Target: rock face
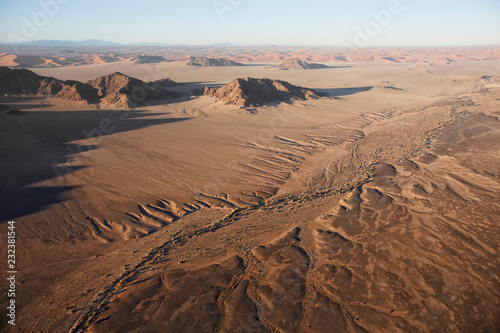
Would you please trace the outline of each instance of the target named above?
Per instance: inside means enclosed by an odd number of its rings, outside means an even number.
[[[95,103],[99,102],[99,97],[96,89],[86,84],[76,81],[64,81],[68,84],[65,84],[56,96],[71,100],[78,101],[84,101],[88,103]]]
[[[187,64],[188,65],[192,66],[209,67],[230,66],[244,66],[243,64],[235,62],[230,60],[217,58],[195,57],[190,57],[190,59]]]
[[[281,70],[298,69],[321,69],[328,68],[328,66],[322,64],[314,63],[308,63],[300,60],[296,58],[289,58],[279,65],[270,67],[271,68],[276,68]]]
[[[25,69],[12,69],[5,67],[0,67],[0,92],[8,94],[41,94],[49,90],[55,89],[57,85],[61,85],[58,79],[39,76],[33,72]]]
[[[131,60],[135,63],[145,64],[146,63],[158,63],[166,61],[166,60],[164,57],[160,56],[153,56],[141,55],[137,55]]]
[[[205,88],[204,95],[212,96],[226,104],[236,105],[242,107],[255,107],[264,105],[268,103],[283,101],[293,101],[313,99],[322,99],[329,98],[325,94],[314,91],[314,90],[293,85],[287,82],[278,80],[249,78],[239,78],[220,88]]]
[[[102,103],[122,107],[134,107],[149,101],[163,99],[167,97],[177,97],[179,94],[156,88],[140,80],[118,72],[113,73],[113,74],[102,76],[88,82],[86,83],[97,90]]]
[[[98,102],[99,98],[97,90],[92,87],[77,81],[64,81],[49,77],[41,76],[29,70],[23,69],[10,69],[6,67],[0,67],[0,92],[7,94],[31,94],[47,96],[53,95],[67,99],[78,101],[84,101],[88,103],[93,103]]]
[[[64,81],[49,77],[41,76],[29,70],[23,69],[12,69],[5,67],[0,67],[0,93],[9,94],[29,94],[45,96],[54,96],[76,101],[84,101],[88,103],[102,103],[120,107],[134,107],[140,105],[145,102],[162,99],[169,97],[178,97],[180,94],[173,92],[165,91],[162,87],[172,86],[175,82],[169,79],[165,79],[153,82],[153,86],[139,80],[118,72],[100,77],[85,83],[70,80]]]

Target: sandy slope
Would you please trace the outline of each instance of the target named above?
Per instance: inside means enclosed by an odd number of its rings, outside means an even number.
[[[37,69],[38,74],[83,81],[117,71],[149,81],[167,77],[187,84],[179,88],[185,92],[205,84],[222,84],[243,76],[277,78],[342,97],[346,101],[314,101],[266,106],[254,114],[215,102],[210,97],[185,98],[166,105],[150,105],[133,111],[100,109],[80,103],[52,99],[2,98],[0,103],[14,105],[27,113],[17,116],[0,113],[2,152],[2,203],[11,204],[8,215],[16,220],[20,237],[20,295],[19,324],[14,331],[158,332],[162,331],[285,332],[416,332],[469,331],[494,332],[498,327],[499,290],[498,257],[499,174],[498,61],[419,68],[398,64],[357,64],[351,67],[302,72],[265,70],[266,65],[236,68],[190,68],[179,63],[142,65],[125,62],[69,68]],[[114,128],[98,139],[87,139],[85,133],[98,129],[103,118],[109,119]],[[65,174],[54,178],[54,165]]]
[[[15,66],[19,65],[13,60],[18,57],[15,55],[9,55],[2,53],[4,54],[0,54],[0,66]]]

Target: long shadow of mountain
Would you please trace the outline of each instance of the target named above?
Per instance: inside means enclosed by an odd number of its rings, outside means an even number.
[[[181,99],[177,99],[177,101],[185,100],[189,100],[202,94],[205,87],[214,88],[218,88],[224,85],[220,83],[212,83],[215,81],[194,81],[192,82],[182,82],[182,85],[166,88],[172,92],[182,94]]]
[[[327,68],[339,68],[337,69],[344,68],[351,68],[355,66],[349,65],[329,65],[331,66],[327,66]]]
[[[38,183],[56,178],[88,166],[78,165],[69,167],[62,164],[77,158],[82,154],[91,153],[92,150],[100,148],[99,138],[107,135],[136,130],[150,126],[163,125],[190,119],[191,118],[175,118],[145,119],[145,117],[164,115],[157,113],[147,113],[143,111],[125,110],[93,110],[91,111],[43,111],[23,112],[19,114],[9,114],[5,111],[0,111],[0,223],[40,211],[53,204],[63,202],[69,198],[69,191],[77,187],[72,184],[65,184],[61,178],[61,186],[37,186]],[[82,139],[88,139],[89,145],[70,143]]]
[[[362,87],[342,88],[320,89],[315,89],[316,91],[324,93],[331,97],[338,97],[352,95],[357,93],[369,91],[373,89],[373,87],[371,86],[365,86],[367,87]]]

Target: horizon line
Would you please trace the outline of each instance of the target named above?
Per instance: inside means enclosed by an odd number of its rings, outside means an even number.
[[[500,46],[500,43],[496,44],[435,44],[431,45],[419,44],[376,44],[364,46],[350,45],[346,43],[342,44],[275,44],[271,43],[263,44],[235,44],[230,42],[210,43],[205,44],[201,43],[185,43],[151,42],[133,42],[125,43],[115,42],[97,39],[73,40],[41,39],[43,40],[33,40],[15,43],[5,42],[0,40],[0,46],[58,46],[62,47],[62,45],[52,45],[48,44],[42,45],[34,45],[30,43],[43,42],[65,42],[69,43],[74,42],[78,43],[94,41],[111,44],[115,45],[67,45],[74,47],[90,46],[95,47],[104,47],[151,46],[211,46],[228,47],[232,46],[243,47],[261,47],[266,46],[277,47],[329,47],[352,48],[364,49],[384,47],[392,48],[405,47],[417,47],[421,48],[432,47],[437,47],[441,48],[450,47],[491,47]]]

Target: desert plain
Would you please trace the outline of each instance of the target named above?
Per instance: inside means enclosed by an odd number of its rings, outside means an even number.
[[[17,326],[8,325],[2,312],[0,331],[18,332],[497,332],[500,328],[500,71],[499,48],[367,49],[342,56],[342,51],[276,48],[228,49],[220,52],[244,66],[186,65],[191,56],[221,57],[214,48],[148,52],[157,57],[150,63],[131,56],[137,49],[120,55],[95,51],[69,63],[58,54],[37,56],[41,61],[22,66],[43,77],[84,82],[115,73],[149,83],[168,78],[175,83],[163,88],[170,96],[132,105],[69,100],[54,94],[0,94],[0,205],[0,236],[6,240],[8,221],[15,221],[17,240]],[[270,79],[314,90],[319,98],[276,101],[242,106],[232,102],[250,98],[244,85],[246,78]],[[290,57],[325,65],[321,68],[281,70],[275,67]],[[1,66],[19,66],[6,52],[0,58]],[[1,242],[0,253],[7,253],[7,243]],[[6,296],[0,300],[1,309],[7,308]],[[1,284],[2,297],[8,285]]]

